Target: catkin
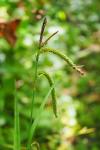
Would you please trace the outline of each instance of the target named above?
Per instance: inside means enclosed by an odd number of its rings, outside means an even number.
[[[52,97],[52,103],[53,111],[56,117],[57,117],[57,105],[55,92],[55,88],[53,88],[51,93]],[[40,72],[37,74],[42,75],[44,75],[47,79],[50,85],[50,88],[54,83],[52,79],[49,75],[48,73],[44,72]]]
[[[82,75],[84,75],[84,73],[82,69],[80,68],[75,64],[73,62],[69,57],[63,54],[57,50],[49,48],[43,48],[39,51],[41,52],[39,53],[50,52],[57,55],[58,56],[68,63],[70,66]]]

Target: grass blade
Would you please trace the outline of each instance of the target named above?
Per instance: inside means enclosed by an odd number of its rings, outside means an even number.
[[[15,95],[14,108],[14,150],[20,150],[20,146],[21,148],[20,143],[20,129],[19,120],[19,116],[18,103],[17,95],[16,88],[16,82],[15,85]]]

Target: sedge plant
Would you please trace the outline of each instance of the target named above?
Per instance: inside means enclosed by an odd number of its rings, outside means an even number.
[[[42,55],[46,53],[52,53],[57,56],[61,58],[63,60],[70,66],[78,72],[79,74],[84,75],[84,73],[82,69],[80,67],[73,63],[73,62],[69,57],[62,53],[61,52],[61,51],[53,49],[54,48],[48,48],[47,45],[48,41],[55,35],[59,32],[57,31],[55,32],[51,35],[45,40],[43,40],[45,28],[47,23],[47,19],[45,18],[44,18],[40,33],[40,37],[37,51],[35,56],[35,68],[34,72],[33,89],[32,99],[30,111],[30,121],[28,133],[28,138],[27,145],[25,147],[21,147],[20,134],[19,114],[18,103],[17,92],[17,88],[15,84],[15,93],[14,110],[14,143],[13,147],[12,145],[5,144],[5,147],[7,147],[14,150],[33,150],[33,147],[36,147],[37,149],[38,150],[40,149],[39,145],[35,140],[33,143],[32,139],[34,135],[35,130],[38,124],[40,117],[40,115],[44,109],[46,103],[51,93],[52,99],[52,106],[53,112],[56,118],[58,116],[57,111],[57,104],[56,100],[55,87],[57,83],[54,83],[53,79],[52,79],[48,73],[42,70],[41,72],[39,69],[39,59],[40,55]],[[39,78],[43,76],[45,76],[50,86],[50,88],[47,94],[43,100],[41,104],[39,110],[38,108],[38,113],[34,119],[33,121],[34,105],[34,101],[36,97],[36,89],[38,77]]]
[[[39,68],[38,64],[40,55],[46,53],[52,53],[56,55],[66,62],[67,63],[74,69],[79,73],[82,75],[84,75],[84,73],[82,69],[80,67],[73,63],[73,61],[67,56],[57,50],[50,48],[49,48],[46,46],[48,42],[52,37],[58,33],[58,31],[55,32],[51,35],[44,41],[43,40],[44,33],[47,22],[47,20],[48,19],[44,18],[43,23],[41,29],[39,42],[39,46],[37,51],[35,65],[34,82],[33,95],[31,107],[31,125],[29,129],[29,135],[28,139],[27,150],[30,150],[31,149],[32,137],[34,136],[34,132],[39,120],[39,117],[41,113],[42,112],[46,102],[47,102],[48,97],[50,94],[51,92],[52,100],[52,107],[55,117],[57,117],[57,105],[55,91],[55,85],[53,80],[47,72],[43,71],[39,71],[39,69],[37,68]],[[46,77],[49,83],[50,87],[50,89],[47,95],[44,99],[40,107],[39,112],[35,120],[33,122],[33,111],[34,103],[36,88],[37,81],[38,77],[42,76],[42,75]]]

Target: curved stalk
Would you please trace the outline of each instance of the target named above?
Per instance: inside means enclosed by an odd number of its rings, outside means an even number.
[[[57,105],[55,92],[55,88],[53,88],[51,92],[52,99],[52,103],[53,111],[55,115],[56,118],[57,116]],[[49,75],[48,73],[42,71],[42,72],[37,73],[40,75],[44,75],[47,79],[49,83],[50,87],[54,84],[53,80],[52,79]]]
[[[49,48],[42,48],[40,51],[40,53],[50,52],[58,56],[64,60],[66,62],[74,69],[79,73],[82,75],[84,75],[84,72],[80,69],[82,68],[80,68],[75,64],[73,62],[69,57],[63,54],[57,50]]]

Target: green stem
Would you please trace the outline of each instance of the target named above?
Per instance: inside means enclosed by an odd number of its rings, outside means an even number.
[[[39,57],[39,53],[40,49],[39,48],[36,56],[35,70],[33,71],[35,72],[34,75],[33,88],[33,92],[32,97],[33,95],[32,99],[31,110],[31,114],[30,119],[31,117],[31,124],[32,122],[33,114],[34,102],[36,89],[37,77],[38,67]]]
[[[38,65],[39,59],[40,49],[39,47],[36,55],[35,68],[34,73],[35,71],[34,75],[33,88],[32,98],[31,109],[31,116],[30,114],[31,121],[29,126],[28,137],[27,149],[30,150],[31,144],[32,140],[31,142],[31,136],[30,138],[31,134],[31,127],[33,123],[33,114],[34,104],[36,89],[36,88],[38,73],[37,75],[38,69]]]
[[[34,78],[33,85],[34,83],[33,87],[34,85],[33,90],[32,100],[31,109],[31,117],[30,115],[31,119],[31,124],[32,126],[33,120],[33,116],[34,102],[36,90],[36,86],[38,74],[37,72],[38,70],[39,54],[40,54],[41,45],[43,37],[44,30],[47,22],[46,18],[45,17],[42,25],[40,34],[39,47],[37,51],[36,59],[35,63],[36,61],[35,66],[35,68],[34,73],[35,71],[34,76]],[[30,138],[31,134],[31,127],[30,125],[29,128],[29,133],[28,146],[27,146],[28,148],[28,150],[31,144],[31,136]]]

